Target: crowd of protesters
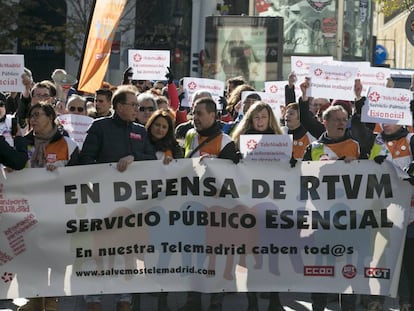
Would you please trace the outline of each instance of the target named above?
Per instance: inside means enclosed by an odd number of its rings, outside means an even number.
[[[293,150],[290,165],[294,166],[298,160],[316,161],[323,160],[341,160],[348,162],[358,159],[371,159],[380,164],[386,160],[397,163],[411,174],[414,170],[413,159],[414,137],[409,128],[400,125],[384,124],[378,129],[374,125],[361,122],[361,111],[365,98],[361,96],[362,86],[359,80],[355,81],[355,101],[331,100],[327,98],[307,98],[308,80],[300,81],[301,97],[294,93],[296,80],[293,74],[289,75],[285,91],[286,105],[281,119],[276,119],[269,105],[262,101],[258,94],[252,94],[242,102],[241,97],[242,91],[257,91],[241,77],[230,78],[227,82],[225,94],[217,104],[207,90],[196,90],[192,107],[183,104],[186,100],[182,87],[182,79],[177,87],[174,82],[173,73],[169,70],[164,81],[131,81],[131,67],[124,72],[122,84],[115,86],[105,83],[93,94],[84,94],[76,90],[77,80],[63,69],[57,69],[52,72],[50,80],[35,82],[30,69],[25,69],[22,79],[25,88],[23,92],[0,94],[0,161],[9,171],[35,167],[43,167],[51,171],[63,166],[114,162],[120,172],[125,171],[133,161],[160,160],[165,166],[175,159],[197,157],[214,157],[232,160],[236,165],[240,160],[240,134],[293,134]],[[407,311],[414,309],[414,225],[409,224],[407,233],[400,286],[400,310]],[[89,116],[95,119],[89,128],[81,149],[55,119],[62,114],[76,114]],[[23,311],[58,310],[58,298],[54,297],[29,298],[29,302],[18,309]],[[139,310],[140,294],[117,294],[117,311]],[[178,310],[185,311],[203,310],[200,293],[188,292],[186,304]],[[383,310],[384,296],[364,296],[362,300],[368,311]],[[324,310],[327,305],[328,294],[312,293],[313,311]],[[102,311],[101,295],[84,296],[88,311]],[[284,310],[278,293],[260,293],[269,299],[269,311]],[[340,295],[341,310],[348,311],[356,309],[356,295]],[[221,310],[225,294],[211,294],[208,310]],[[257,293],[248,293],[246,309],[250,311],[258,310]],[[168,293],[159,293],[158,298],[158,311],[170,310],[167,300]],[[18,127],[13,131],[11,121],[14,117]],[[222,110],[217,111],[218,103]]]

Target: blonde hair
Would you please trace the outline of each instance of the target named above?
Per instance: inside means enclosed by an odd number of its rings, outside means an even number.
[[[274,114],[271,107],[266,103],[262,101],[257,101],[247,110],[246,114],[236,128],[232,136],[232,137],[238,147],[239,143],[240,136],[247,133],[253,129],[253,119],[256,114],[264,110],[268,112],[269,116],[269,120],[268,129],[271,129],[274,134],[284,134],[280,127],[279,123]]]

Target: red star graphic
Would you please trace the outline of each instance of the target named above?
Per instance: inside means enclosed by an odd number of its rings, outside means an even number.
[[[322,75],[323,71],[319,68],[318,68],[314,70],[314,74],[317,76],[318,76]]]
[[[303,62],[299,60],[296,62],[296,66],[298,67],[302,67],[303,66]]]
[[[248,150],[252,150],[256,149],[257,145],[257,142],[253,139],[249,139],[251,140],[247,141],[247,148]]]
[[[384,73],[380,72],[376,74],[377,81],[378,80],[384,80],[385,78],[385,77]]]
[[[142,56],[138,53],[136,53],[133,57],[134,61],[139,62],[142,60]]]
[[[270,88],[270,92],[273,93],[277,93],[278,91],[278,87],[276,85],[272,85]]]
[[[381,96],[380,95],[378,92],[375,91],[373,92],[368,95],[371,102],[378,102]]]
[[[188,88],[191,90],[193,90],[197,88],[197,84],[195,82],[191,82],[188,84]]]

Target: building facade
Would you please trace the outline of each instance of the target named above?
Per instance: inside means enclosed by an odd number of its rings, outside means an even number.
[[[196,0],[178,0],[168,1],[155,0],[143,2],[128,1],[127,10],[128,14],[134,13],[135,24],[133,29],[118,34],[116,55],[111,54],[111,64],[107,76],[107,81],[117,84],[123,71],[128,67],[127,53],[128,49],[165,49],[171,51],[171,66],[177,78],[187,76],[203,77],[203,61],[205,49],[206,16],[230,15],[269,16],[281,17],[284,19],[283,70],[283,77],[290,71],[290,56],[297,55],[317,56],[332,55],[336,60],[359,61],[369,61],[372,57],[372,0],[342,0],[338,1],[326,0],[322,1],[304,0],[214,0],[210,1]],[[66,68],[77,68],[76,61],[70,57],[66,57]]]

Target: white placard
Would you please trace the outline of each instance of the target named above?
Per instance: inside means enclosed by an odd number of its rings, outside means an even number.
[[[193,94],[198,90],[205,90],[211,93],[214,99],[218,106],[217,108],[220,110],[223,108],[218,105],[220,97],[224,95],[225,84],[223,81],[212,79],[200,78],[186,77],[183,82],[183,86],[186,98],[188,99],[188,104],[191,108],[193,101]]]
[[[354,100],[355,97],[354,90],[355,79],[357,74],[357,67],[349,67],[315,64],[311,64],[310,67],[309,73],[311,80],[309,91],[309,96],[317,98],[326,98],[346,100]]]
[[[357,79],[360,79],[363,87],[361,96],[366,96],[367,92],[370,87],[380,86],[385,87],[387,83],[387,78],[389,78],[391,74],[391,70],[389,68],[375,67],[360,67],[357,73]]]
[[[404,89],[380,87],[378,86],[369,88],[365,103],[362,109],[361,119],[363,122],[378,123],[387,123],[403,125],[412,125],[412,114],[410,110],[410,102],[413,96],[411,91]]]
[[[57,117],[59,121],[72,139],[77,143],[80,149],[82,148],[88,129],[90,125],[94,120],[93,118],[87,116],[72,114],[64,114]]]
[[[248,91],[243,91],[241,95],[242,95],[241,98],[242,104],[248,96],[252,94],[256,94],[261,98],[260,100],[266,103],[271,107],[274,114],[277,120],[279,120],[282,116],[283,110],[285,106],[284,101],[285,101],[284,96],[282,100],[280,97],[275,96],[271,93],[264,92]],[[242,105],[240,112],[242,113],[243,109],[243,104]]]
[[[353,67],[360,68],[369,68],[370,66],[370,62],[366,61],[354,61],[356,62],[350,61],[341,61],[333,60],[331,64],[337,66]]]
[[[333,61],[333,57],[331,56],[318,57],[298,56],[291,56],[291,71],[294,71],[298,79],[299,84],[302,83],[305,79],[305,77],[309,77],[309,70],[310,64],[322,64],[326,65],[331,63]]]
[[[0,55],[0,92],[23,92],[24,88],[21,77],[24,72],[24,55]]]
[[[261,135],[256,134],[252,135],[240,135],[240,152],[242,153],[245,160],[262,161],[276,161],[289,162],[292,155],[292,145],[293,139],[292,135],[273,135],[269,134]]]
[[[137,80],[166,80],[165,76],[168,71],[167,69],[170,65],[170,51],[164,50],[128,50],[128,65],[133,68],[133,74],[132,79]]]
[[[265,88],[265,92],[271,94],[272,98],[277,101],[277,102],[286,105],[290,103],[285,103],[285,86],[288,85],[288,81],[266,81],[264,84]],[[295,84],[295,93],[297,97],[298,97],[300,93],[300,89],[299,84]]]

